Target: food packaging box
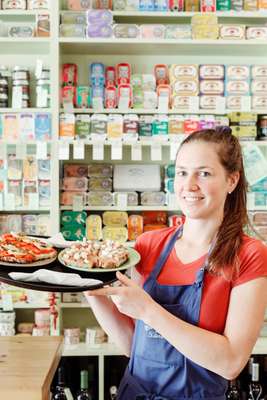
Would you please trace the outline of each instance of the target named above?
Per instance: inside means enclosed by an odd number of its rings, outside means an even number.
[[[238,95],[239,96],[248,96],[250,93],[250,85],[248,81],[236,80],[228,80],[226,83],[225,88],[225,92],[226,96]]]
[[[170,77],[170,81],[173,82],[177,80],[184,80],[188,81],[189,80],[193,80],[197,81],[198,79],[198,72],[199,66],[195,64],[172,64],[170,67],[169,73]]]
[[[89,191],[112,191],[112,180],[111,178],[103,177],[90,177],[89,180]]]
[[[128,239],[128,229],[125,227],[105,226],[103,229],[103,240],[110,240],[117,241],[123,243],[125,243]]]
[[[11,214],[6,216],[7,218],[6,222],[7,226],[7,232],[14,232],[18,233],[22,232],[22,219],[21,215],[13,215]],[[2,222],[0,219],[0,226]]]
[[[175,95],[173,96],[172,97],[172,108],[175,109],[179,110],[190,111],[190,110],[192,106],[192,97],[195,101],[193,102],[197,109],[198,108],[199,102],[199,97],[197,96],[183,96]]]
[[[128,214],[126,212],[120,211],[105,211],[103,214],[103,223],[104,225],[113,226],[123,226],[127,225],[128,218]]]
[[[112,206],[113,204],[113,195],[111,192],[103,191],[92,191],[87,194],[87,202],[89,206]]]
[[[38,216],[36,215],[23,215],[22,218],[22,230],[25,234],[30,235],[36,235],[37,233],[37,228]]]
[[[84,177],[79,177],[81,178],[75,177],[65,177],[64,179],[63,177],[62,189],[66,191],[79,191],[77,192],[83,191],[87,191],[88,187],[88,178]]]
[[[199,75],[200,79],[215,80],[223,80],[224,78],[224,65],[220,64],[204,64],[199,66]]]
[[[59,132],[59,136],[62,137],[73,137],[74,139],[75,133],[75,115],[70,113],[61,113],[60,115]]]
[[[143,139],[147,137],[147,138],[151,138],[152,134],[152,121],[153,117],[150,115],[141,115],[139,121],[139,137]]]
[[[217,11],[229,11],[231,8],[231,0],[217,0]]]
[[[267,65],[265,64],[261,65],[252,65],[251,68],[251,75],[252,79],[261,80],[267,80]]]
[[[168,130],[169,135],[173,135],[182,134],[184,133],[184,117],[181,115],[170,115],[169,117],[169,121],[168,126],[169,132]]]
[[[138,137],[139,125],[139,119],[138,115],[134,114],[125,114],[123,118],[123,137],[126,138],[136,138]]]
[[[185,116],[184,127],[184,133],[186,134],[190,134],[199,130],[199,117],[197,116],[191,116],[190,118],[186,118]]]
[[[226,97],[226,108],[230,110],[240,110],[242,109],[243,99],[244,97],[248,97],[249,96],[231,95]]]
[[[184,0],[169,0],[169,10],[172,11],[183,11],[184,9]]]
[[[69,226],[65,226],[61,228],[61,232],[65,240],[76,241],[82,241],[86,236],[86,230],[85,226],[81,226],[71,225]]]
[[[110,10],[98,9],[91,9],[87,11],[87,21],[89,25],[95,24],[96,25],[104,24],[109,25],[111,25],[113,21],[113,15],[111,11]]]
[[[22,206],[22,181],[20,180],[8,180],[7,189],[7,194],[14,194],[15,200],[15,206],[18,207]],[[8,204],[5,204],[5,207],[8,208]]]
[[[85,38],[86,36],[86,25],[82,24],[67,24],[63,23],[65,24],[61,24],[59,28],[60,30],[60,36],[63,37],[72,37]]]
[[[255,126],[231,126],[232,132],[233,135],[238,137],[239,139],[243,139],[248,140],[249,138],[255,139],[257,135],[257,127]]]
[[[50,35],[50,14],[42,12],[41,14],[41,12],[37,14],[36,21],[36,36],[41,37],[49,37]]]
[[[199,104],[201,109],[204,109],[213,110],[217,108],[218,100],[218,98],[223,98],[223,96],[217,95],[201,95],[199,98]]]
[[[61,22],[62,24],[81,25],[86,25],[87,23],[87,21],[86,12],[66,12],[62,11],[61,14]]]
[[[64,167],[64,177],[78,177],[76,178],[87,177],[88,175],[88,165],[82,164],[65,164]]]
[[[147,192],[147,191],[141,193],[141,205],[144,206],[164,206],[166,203],[166,194],[163,192],[157,191],[159,192]]]
[[[258,11],[258,0],[244,0],[244,6],[243,4],[244,11]]]
[[[225,69],[226,75],[226,80],[247,80],[247,82],[250,78],[250,66],[248,65],[226,65]]]
[[[243,25],[222,25],[220,26],[219,35],[221,39],[230,40],[241,40],[245,38],[245,26]]]
[[[38,173],[38,166],[36,157],[31,155],[27,155],[25,159],[23,161],[23,178],[27,180],[33,180],[37,179]]]
[[[13,23],[8,26],[7,35],[8,37],[19,38],[27,38],[34,37],[35,35],[35,29],[34,25],[30,24],[17,23]]]
[[[252,96],[252,109],[258,111],[258,110],[262,110],[262,111],[266,112],[267,108],[267,95],[263,96],[254,96],[256,95]]]
[[[100,163],[101,164],[89,164],[87,168],[88,168],[88,175],[90,178],[93,177],[112,177],[113,173],[112,165],[108,164],[104,164]]]
[[[87,213],[84,211],[80,212],[70,211],[62,211],[60,219],[61,225],[70,225],[74,224],[79,225],[84,225],[86,222],[87,217]]]
[[[171,25],[166,25],[165,36],[166,39],[191,39],[192,33],[191,25],[187,24],[175,25],[177,24],[169,24]]]
[[[49,113],[36,113],[35,116],[35,139],[38,140],[50,140],[52,135],[52,127],[51,114]]]
[[[38,185],[36,180],[23,180],[23,204],[25,207],[29,207],[30,201],[30,195],[33,194],[37,194],[38,189],[37,186]]]
[[[86,114],[78,114],[77,116],[76,114],[75,125],[75,137],[81,139],[89,139],[90,135],[90,115]]]
[[[261,10],[267,10],[267,1],[265,0],[258,0],[258,8],[259,12]]]
[[[107,126],[108,116],[104,114],[93,114],[91,118],[91,135],[97,135],[95,136],[102,135],[104,138],[107,132]]]
[[[117,206],[119,205],[119,196],[125,194],[127,197],[127,206],[137,206],[138,204],[138,196],[137,192],[114,192],[113,195],[114,201],[114,205]]]
[[[172,91],[174,95],[185,96],[197,96],[199,92],[199,84],[197,80],[177,80],[172,82]]]
[[[134,215],[133,213],[128,219],[128,238],[131,242],[132,241],[136,240],[138,236],[140,236],[143,232],[143,217],[139,215]]]
[[[254,26],[252,27],[247,27],[246,30],[246,39],[248,40],[252,39],[253,40],[257,39],[262,40],[266,40],[267,38],[267,27],[263,26]]]
[[[168,135],[168,117],[165,115],[158,115],[153,118],[152,127],[152,136],[163,135],[165,136]]]
[[[200,7],[200,11],[204,13],[207,12],[215,12],[216,10],[216,0],[201,0]]]
[[[71,191],[64,191],[66,192],[62,192],[60,198],[60,204],[63,205],[68,206],[72,206],[73,204],[73,200],[74,196],[78,196],[81,197],[84,205],[86,204],[86,194],[85,192]]]
[[[8,155],[7,166],[7,178],[13,180],[20,180],[22,177],[22,173],[23,171],[22,166],[23,168],[22,160],[20,160],[16,159],[15,155],[11,154]]]
[[[194,12],[196,12],[200,10],[200,0],[185,0],[185,11]]]
[[[164,39],[165,35],[165,26],[160,24],[144,24],[140,25],[140,35],[142,39]]]
[[[204,79],[206,80],[201,80],[199,85],[200,93],[200,94],[205,95],[223,95],[224,93],[224,81],[222,80],[208,80]]]
[[[26,10],[26,0],[2,0],[2,9],[4,10],[13,9],[17,9]]]
[[[213,25],[207,26],[209,25],[192,25],[192,38],[195,39],[200,39],[217,40],[219,36],[219,25]]]
[[[267,93],[267,78],[265,81],[261,80],[252,80],[251,83],[251,91],[252,95],[266,95]]]
[[[17,140],[19,137],[19,122],[18,115],[13,113],[5,113],[3,116],[3,138],[9,140]]]
[[[125,164],[123,165],[115,165],[114,168],[113,186],[115,191],[159,191],[161,187],[160,170],[160,165],[153,165],[131,164],[129,165]]]
[[[91,8],[92,8],[92,0],[66,0],[65,3],[65,8],[66,10],[75,11],[85,11]]]
[[[90,24],[92,25],[88,25],[86,31],[86,36],[89,38],[111,38],[113,35],[112,25],[102,24]]]
[[[110,139],[118,138],[122,138],[123,134],[123,116],[118,114],[116,115],[111,114],[111,115],[108,116],[107,131],[107,137]]]
[[[231,0],[231,10],[238,11],[243,11],[243,0]]]
[[[88,216],[86,220],[86,236],[88,240],[102,240],[103,236],[102,227],[102,220],[101,216],[92,214]]]
[[[166,224],[167,222],[167,213],[164,211],[143,211],[141,214],[143,218],[144,224],[144,225],[151,224]]]
[[[191,19],[191,25],[207,25],[209,26],[218,24],[218,17],[214,14],[202,14],[198,13],[198,14],[193,15]]]
[[[244,112],[235,112],[228,114],[229,118],[230,118],[231,124],[242,125],[252,125],[250,124],[256,125],[258,117],[256,113]]]
[[[115,38],[138,38],[140,35],[140,29],[138,25],[134,24],[116,24],[114,25],[113,26],[113,33]]]
[[[48,215],[42,214],[37,216],[37,220],[36,233],[38,236],[51,236],[51,223],[50,216]],[[39,187],[40,189],[40,186]]]
[[[39,180],[38,190],[39,196],[39,205],[43,207],[47,207],[51,205],[51,181],[49,180]]]

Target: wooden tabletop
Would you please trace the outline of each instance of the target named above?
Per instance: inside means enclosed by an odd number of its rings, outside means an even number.
[[[54,375],[60,360],[62,351],[63,343],[62,337],[0,337],[0,399],[17,400],[48,400],[50,387]]]

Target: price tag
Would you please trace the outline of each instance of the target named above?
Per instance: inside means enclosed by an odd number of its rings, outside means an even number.
[[[43,61],[41,59],[37,59],[36,62],[35,75],[37,79],[40,79],[41,77],[42,72],[43,68]]]
[[[111,146],[111,159],[114,160],[121,160],[122,158],[122,142],[117,140],[113,140]]]
[[[5,209],[11,210],[15,210],[15,194],[13,193],[7,193],[5,196]]]
[[[128,201],[128,197],[127,193],[118,193],[117,196],[117,206],[120,210],[124,210],[127,209]]]
[[[158,111],[160,112],[164,112],[164,113],[168,112],[169,106],[169,100],[168,96],[159,96],[158,101]]]
[[[0,210],[3,210],[4,206],[3,197],[3,193],[0,193]]]
[[[103,98],[101,97],[96,97],[92,99],[92,108],[96,111],[102,110],[103,108]]]
[[[120,97],[119,100],[118,108],[121,110],[125,111],[125,112],[129,110],[129,108],[130,98],[128,97]]]
[[[172,143],[170,147],[170,160],[172,161],[176,160],[176,158],[177,152],[180,146],[180,143]]]
[[[45,142],[37,142],[36,147],[36,158],[39,160],[43,160],[47,159],[47,143]]]
[[[142,159],[142,147],[140,143],[136,143],[131,146],[131,159],[134,161],[141,161]]]
[[[250,112],[251,110],[251,97],[249,96],[242,96],[241,99],[241,112]]]
[[[189,108],[190,112],[194,113],[198,113],[199,109],[199,97],[197,96],[190,96],[189,99]]]
[[[225,97],[221,96],[217,96],[216,99],[215,111],[218,113],[223,113],[221,114],[225,113],[226,102],[224,101],[226,100]]]
[[[7,153],[6,149],[7,150],[6,148],[6,146],[7,148],[6,143],[1,143],[0,146],[0,160],[6,160]]]
[[[72,204],[73,211],[79,211],[77,212],[83,211],[84,206],[84,202],[83,197],[82,195],[77,195],[73,196],[73,206]]]
[[[26,159],[27,149],[26,144],[24,143],[20,143],[16,144],[16,159],[22,160]]]
[[[8,293],[4,293],[3,295],[2,293],[2,307],[3,311],[13,311],[13,304],[12,295]]]
[[[59,144],[59,149],[58,154],[59,160],[69,160],[69,143],[65,141],[60,141]]]
[[[28,208],[32,210],[38,210],[39,208],[39,194],[37,193],[29,193],[28,196],[29,199]]]
[[[47,107],[48,101],[48,90],[41,87],[37,87],[37,107],[43,108]]]
[[[23,102],[22,95],[22,87],[20,86],[14,86],[12,90],[12,108],[13,108],[17,109],[22,108],[22,100]]]
[[[93,146],[93,160],[103,160],[104,158],[104,147],[103,143],[94,143]]]
[[[85,149],[84,142],[82,141],[75,141],[73,145],[73,158],[76,159],[84,159],[85,153]]]
[[[161,144],[157,143],[155,143],[151,145],[151,160],[154,161],[161,161],[162,159],[162,149]]]

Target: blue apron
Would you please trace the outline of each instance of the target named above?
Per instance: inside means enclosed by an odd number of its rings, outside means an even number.
[[[141,320],[137,320],[133,339],[132,352],[129,364],[120,385],[118,393],[118,400],[174,400],[195,399],[224,400],[227,387],[227,380],[220,376],[198,365],[186,357],[175,348],[157,332]],[[193,325],[198,325],[202,294],[204,275],[208,264],[207,260],[197,273],[195,283],[188,285],[161,285],[156,281],[176,241],[182,235],[182,227],[176,230],[161,253],[152,271],[144,285],[144,289],[155,301],[172,314]]]

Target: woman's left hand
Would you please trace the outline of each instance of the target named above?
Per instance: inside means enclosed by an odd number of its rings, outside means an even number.
[[[146,313],[153,304],[155,304],[154,300],[139,286],[132,280],[118,271],[117,270],[116,276],[120,283],[120,286],[112,287],[107,287],[99,289],[93,290],[87,292],[87,296],[111,296],[112,300],[120,312],[134,319],[144,320]]]

